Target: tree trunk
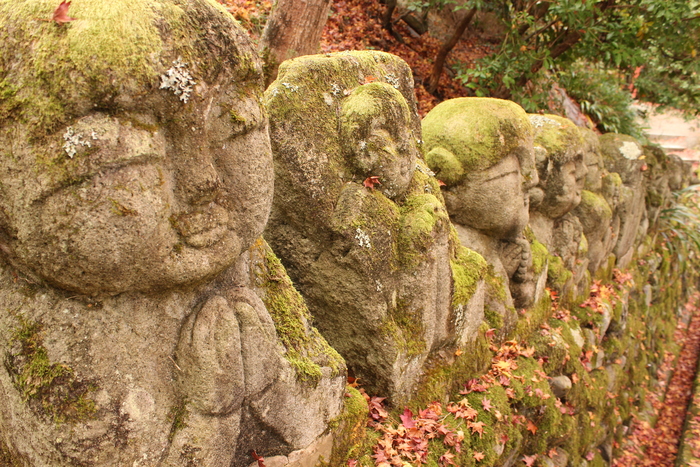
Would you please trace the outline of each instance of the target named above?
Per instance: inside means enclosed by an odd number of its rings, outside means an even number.
[[[265,72],[266,86],[276,79],[279,64],[285,60],[299,56],[317,53],[322,32],[328,19],[331,4],[331,0],[277,0],[273,8],[262,35],[259,48],[265,64]]]
[[[472,20],[478,8],[474,7],[461,19],[454,33],[442,46],[435,59],[430,77],[429,77],[427,89],[433,95],[437,89],[447,55],[457,43]]]

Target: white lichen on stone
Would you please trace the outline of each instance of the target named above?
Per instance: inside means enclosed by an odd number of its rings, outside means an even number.
[[[364,141],[360,141],[358,146],[360,151],[364,151],[366,149],[367,145],[366,141],[362,140]]]
[[[297,85],[289,84],[291,83],[282,82],[281,84],[287,89],[288,89],[292,92],[296,92],[299,88]]]
[[[355,239],[359,241],[358,242],[359,246],[365,248],[371,248],[371,242],[369,237],[363,230],[358,227],[356,230]]]
[[[63,148],[68,156],[69,158],[73,158],[77,152],[77,148],[80,146],[91,147],[92,145],[90,141],[83,138],[83,135],[76,133],[72,127],[68,127],[64,133],[63,138],[65,142]],[[98,138],[94,130],[91,134],[92,139],[96,140]]]
[[[178,58],[173,64],[171,68],[166,71],[166,74],[161,75],[161,82],[160,89],[168,89],[173,91],[175,95],[179,97],[184,103],[188,102],[191,93],[196,83],[187,69],[186,70],[187,64],[182,62],[181,58]]]
[[[529,117],[532,124],[535,128],[540,128],[546,125],[553,125],[561,128],[561,124],[555,120],[541,115],[530,115]]]
[[[334,84],[331,84],[331,94],[336,97],[338,97],[342,96],[343,92],[342,88],[336,83],[332,83]]]
[[[385,75],[385,79],[388,84],[392,85],[395,89],[399,89],[400,85],[400,81],[399,80],[393,73],[388,73],[390,74]]]
[[[383,290],[383,285],[379,280],[375,280],[376,286],[376,291],[378,292],[382,292]]]
[[[641,149],[639,147],[636,143],[630,141],[626,141],[622,143],[619,149],[621,155],[627,159],[632,160],[637,160],[642,153]]]
[[[429,168],[425,167],[421,164],[416,164],[416,170],[417,170],[422,173],[431,177],[435,177],[435,173],[431,170]]]

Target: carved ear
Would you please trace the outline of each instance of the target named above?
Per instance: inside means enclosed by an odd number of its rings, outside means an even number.
[[[464,170],[461,163],[453,153],[448,150],[441,147],[435,147],[426,156],[426,161],[431,170],[435,173],[437,178],[442,181],[448,186],[452,186],[459,183],[462,179],[464,175]]]

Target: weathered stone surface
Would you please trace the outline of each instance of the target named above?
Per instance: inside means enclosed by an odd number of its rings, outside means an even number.
[[[560,375],[552,378],[549,381],[550,385],[555,396],[562,399],[566,399],[567,394],[571,390],[572,386],[572,381],[568,376],[564,375]]]
[[[0,52],[4,68],[1,110],[0,218],[0,351],[7,364],[0,369],[0,438],[15,463],[30,466],[248,465],[250,449],[263,446],[274,455],[308,448],[342,410],[345,362],[310,325],[308,311],[277,260],[261,238],[272,201],[272,160],[261,94],[261,68],[244,33],[221,6],[209,0],[111,2],[86,0],[70,10],[76,20],[65,26],[35,20],[50,16],[55,6],[46,2],[0,3],[0,36],[6,46]]]
[[[620,177],[622,184],[619,189],[619,203],[613,208],[614,216],[619,218],[619,232],[613,252],[617,256],[617,267],[625,267],[629,262],[633,253],[632,246],[638,234],[638,229],[646,213],[645,202],[645,192],[643,170],[645,164],[641,145],[633,138],[628,136],[609,133],[600,137],[602,154],[605,166],[608,171],[617,173]]]
[[[486,267],[482,257],[461,247],[452,232],[438,183],[418,155],[421,133],[410,70],[400,58],[380,52],[345,52],[334,54],[303,57],[282,63],[278,78],[266,92],[275,164],[275,193],[272,215],[265,234],[309,303],[318,328],[370,389],[399,400],[410,396],[422,371],[422,366],[431,350],[471,339],[481,317],[479,307],[468,306]]]
[[[555,219],[569,212],[579,204],[583,187],[586,180],[587,166],[584,162],[584,139],[579,129],[570,120],[553,115],[529,115],[535,132],[535,150],[539,180],[537,188],[542,191],[542,195],[537,195],[537,203],[533,200],[531,211],[539,211],[551,219]]]
[[[585,154],[591,151],[591,141],[585,140],[580,130],[570,120],[552,115],[529,115],[536,135],[534,141],[539,184],[531,190],[530,225],[536,239],[546,246],[550,254],[554,255],[558,258],[551,271],[563,268],[570,272],[566,277],[561,274],[550,274],[549,286],[567,297],[578,294],[578,289],[584,289],[588,281],[585,273],[586,267],[581,267],[581,262],[587,260],[587,239],[583,237],[583,228],[578,218],[571,213],[581,202],[583,189],[588,171]],[[589,161],[595,169],[595,162],[591,162],[589,157]]]
[[[422,122],[425,142],[426,160],[431,168],[444,183],[443,192],[451,219],[456,223],[459,236],[462,243],[482,254],[493,267],[496,278],[507,292],[504,300],[498,291],[496,299],[487,298],[487,305],[509,322],[513,319],[510,310],[516,297],[515,307],[525,307],[533,302],[535,290],[530,247],[522,233],[528,221],[528,190],[538,182],[532,145],[532,127],[524,110],[513,102],[484,98],[459,98],[443,102],[430,111]]]

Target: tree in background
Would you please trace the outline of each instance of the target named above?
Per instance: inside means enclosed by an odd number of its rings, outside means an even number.
[[[675,107],[696,114],[700,113],[700,64],[696,58],[700,29],[700,7],[697,0],[598,0],[556,0],[548,1],[526,0],[500,0],[488,6],[503,22],[507,31],[496,53],[479,61],[476,67],[464,70],[460,77],[475,94],[516,100],[530,111],[541,108],[546,100],[551,81],[568,81],[568,91],[574,96],[590,93],[596,87],[610,82],[643,100]],[[593,69],[592,79],[573,80],[571,73],[585,73],[586,68]]]
[[[271,83],[276,77],[279,64],[285,60],[299,56],[313,54],[318,52],[321,35],[329,15],[331,0],[277,0],[273,7],[260,40],[259,49],[265,63],[265,72],[266,84]]]
[[[530,111],[546,108],[551,102],[550,91],[554,83],[562,83],[570,95],[582,102],[582,106],[603,131],[637,132],[629,107],[634,98],[677,108],[692,114],[700,114],[700,61],[696,57],[700,41],[700,0],[529,0],[414,0],[408,4],[434,10],[450,6],[454,9],[470,9],[444,43],[434,62],[433,71],[427,82],[427,89],[434,94],[448,53],[470,24],[472,11],[494,16],[502,23],[504,31],[496,52],[478,61],[473,67],[458,66],[460,79],[476,96],[488,96],[514,100]]]

